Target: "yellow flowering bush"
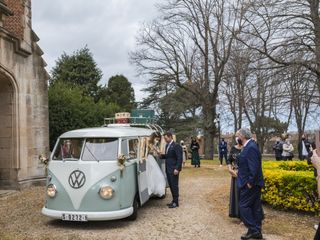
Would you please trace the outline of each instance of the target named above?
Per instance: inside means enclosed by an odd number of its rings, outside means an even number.
[[[281,161],[263,161],[263,170],[265,181],[265,187],[262,192],[262,200],[270,205],[274,207],[285,209],[291,209],[309,212],[319,212],[320,208],[319,202],[317,196],[317,184],[313,172],[313,168],[309,166],[306,162],[294,161],[287,162]]]
[[[279,167],[280,169],[292,171],[313,171],[314,169],[312,165],[308,165],[306,162],[296,161],[285,161],[281,163],[280,162]]]

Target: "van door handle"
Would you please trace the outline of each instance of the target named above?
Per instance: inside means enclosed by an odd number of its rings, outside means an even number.
[[[143,172],[139,170],[137,173],[139,174],[137,175],[139,175]]]

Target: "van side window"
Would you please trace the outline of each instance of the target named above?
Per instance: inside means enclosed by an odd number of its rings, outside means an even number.
[[[129,155],[128,148],[128,140],[126,139],[122,139],[121,144],[121,154],[125,155],[123,156],[127,156]]]
[[[129,141],[129,155],[130,159],[134,159],[137,158],[138,148],[139,144],[138,139],[132,139],[130,140]]]

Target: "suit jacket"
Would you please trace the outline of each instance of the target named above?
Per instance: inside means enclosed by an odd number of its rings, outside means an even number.
[[[258,186],[262,187],[264,186],[264,182],[262,170],[261,154],[257,145],[253,140],[250,140],[238,156],[238,174],[237,183],[239,188],[243,187],[248,183],[253,186]]]
[[[173,143],[169,146],[169,150],[168,148],[167,150],[168,144],[166,145],[167,153],[162,157],[166,159],[166,169],[168,173],[173,173],[175,169],[179,171],[181,171],[182,167],[183,157],[183,151],[181,146],[175,142],[171,142]]]
[[[222,140],[219,144],[219,152],[220,154],[225,153],[227,153],[227,142],[223,141],[222,143]]]

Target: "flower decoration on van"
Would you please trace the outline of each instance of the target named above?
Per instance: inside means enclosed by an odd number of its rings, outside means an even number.
[[[47,156],[44,154],[40,154],[39,157],[40,162],[45,165],[47,165],[49,160]]]
[[[38,158],[39,158],[40,162],[45,165],[45,175],[47,175],[48,169],[49,158],[44,154],[40,154]]]
[[[122,176],[124,168],[125,168],[125,163],[126,159],[125,155],[122,154],[118,156],[118,163],[120,170],[121,176]]]

